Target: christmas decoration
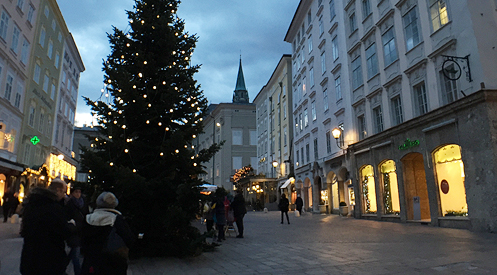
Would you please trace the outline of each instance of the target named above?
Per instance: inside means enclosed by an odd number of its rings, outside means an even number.
[[[200,252],[202,243],[198,241],[200,234],[191,224],[199,211],[200,185],[205,184],[196,176],[205,173],[201,164],[207,162],[220,147],[216,144],[195,154],[196,137],[203,131],[198,123],[207,108],[207,101],[193,77],[200,67],[189,63],[198,37],[184,31],[184,21],[176,16],[179,0],[135,0],[134,11],[128,11],[129,29],[126,33],[114,27],[112,34],[108,34],[112,51],[103,64],[105,76],[101,99],[94,101],[84,98],[101,126],[101,137],[92,139],[91,148],[84,148],[83,165],[91,171],[89,179],[90,189],[96,194],[103,190],[114,191],[120,202],[118,209],[122,211],[135,231],[144,234],[134,250],[140,253],[154,256],[165,255],[185,256]]]
[[[389,173],[382,173],[383,177],[384,189],[384,201],[385,213],[388,214],[394,214],[394,211],[392,205],[391,191],[390,184],[390,178]]]

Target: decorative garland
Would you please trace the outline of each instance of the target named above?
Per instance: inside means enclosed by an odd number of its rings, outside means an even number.
[[[365,176],[362,184],[363,188],[363,194],[365,201],[365,212],[368,213],[370,212],[370,201],[368,196],[369,192],[368,187],[368,178],[369,177]]]
[[[390,184],[390,180],[389,173],[381,173],[383,174],[384,190],[384,201],[385,213],[388,214],[392,214],[394,213],[392,205],[391,191]]]

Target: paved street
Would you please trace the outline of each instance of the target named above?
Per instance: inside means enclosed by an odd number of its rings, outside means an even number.
[[[132,261],[128,275],[189,274],[362,274],[497,274],[497,234],[475,233],[464,230],[440,228],[417,224],[405,224],[360,220],[332,215],[317,215],[307,214],[301,217],[290,216],[291,224],[280,224],[279,212],[249,212],[245,219],[245,239],[236,239],[232,233],[215,252],[205,253],[198,257],[186,259],[143,259]],[[22,240],[15,235],[15,225],[7,224],[0,224],[0,274],[18,274],[19,258]]]

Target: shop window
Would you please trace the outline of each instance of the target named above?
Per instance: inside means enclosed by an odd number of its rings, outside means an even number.
[[[363,203],[364,207],[363,206],[364,213],[369,214],[377,213],[376,198],[375,184],[373,166],[368,165],[364,167],[360,170],[361,178],[361,182],[363,199]]]
[[[383,196],[384,214],[394,214],[398,215],[400,212],[400,206],[398,185],[395,162],[392,160],[388,160],[384,162],[380,165],[381,178],[383,185]]]
[[[336,175],[335,174],[332,180],[332,193],[333,209],[339,209],[339,200],[338,183],[338,179]]]
[[[451,144],[443,147],[434,152],[434,157],[437,181],[439,190],[441,208],[443,216],[467,216],[468,209],[466,199],[464,165],[461,156],[461,147],[455,144]]]

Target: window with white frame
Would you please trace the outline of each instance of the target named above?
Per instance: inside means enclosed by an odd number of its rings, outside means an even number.
[[[21,100],[22,96],[21,97],[23,87],[19,85],[18,86],[18,91],[16,93],[14,106],[19,109],[20,107]]]
[[[61,42],[62,42],[62,34],[60,31],[58,34],[58,41]]]
[[[296,160],[295,165],[298,166],[299,164],[299,149],[297,149],[296,152],[295,156],[296,156],[295,162]]]
[[[41,69],[38,63],[37,65],[36,63],[35,67],[34,76],[33,74],[33,79],[38,85],[40,80]]]
[[[311,12],[309,9],[307,16],[308,25],[310,25],[312,21],[312,17]]]
[[[332,53],[333,61],[336,61],[339,57],[338,41],[337,41],[338,39],[336,35],[334,38],[333,36],[332,43]]]
[[[299,122],[297,117],[295,117],[295,133],[298,133],[299,127]]]
[[[377,106],[378,107],[373,108],[373,117],[374,131],[375,133],[379,133],[383,131],[383,118],[381,105]]]
[[[315,85],[314,80],[314,72],[313,67],[309,69],[310,86],[311,88]]]
[[[48,46],[47,55],[50,58],[48,59],[52,59],[53,51],[53,43],[51,39],[50,38]]]
[[[49,88],[50,80],[48,75],[46,75],[44,76],[43,91],[45,91],[47,94],[49,90],[48,90]]]
[[[324,89],[323,92],[323,108],[325,112],[329,109],[328,98],[328,94],[327,89]]]
[[[7,40],[7,34],[10,17],[5,11],[2,11],[1,17],[0,20],[0,38],[4,39],[2,40]]]
[[[284,136],[284,146],[287,146],[287,128],[285,127],[283,128]]]
[[[321,65],[322,73],[323,75],[326,71],[326,55],[324,51],[321,55]]]
[[[308,53],[311,53],[313,49],[313,43],[312,36],[310,36],[307,41],[308,41]]]
[[[29,163],[30,159],[30,150],[31,148],[29,143],[26,143],[24,147],[25,147],[24,152],[24,162],[25,164]]]
[[[331,152],[331,135],[330,131],[327,131],[326,134],[326,140],[327,154],[330,154]]]
[[[333,19],[336,15],[335,10],[334,0],[330,0],[329,4],[330,10],[329,8],[330,12],[330,19],[333,20]]]
[[[305,96],[306,94],[306,78],[304,75],[302,82],[302,95]]]
[[[372,78],[374,76],[378,73],[378,62],[376,52],[376,47],[375,43],[372,43],[366,50],[366,57],[367,67],[368,79]]]
[[[31,24],[33,23],[33,18],[35,9],[34,6],[30,5],[29,4],[29,9],[27,17],[27,21]]]
[[[11,49],[13,52],[17,54],[18,53],[18,49],[19,41],[20,31],[18,27],[14,25],[12,40]]]
[[[385,66],[387,66],[394,62],[397,58],[397,54],[396,45],[395,41],[394,28],[392,27],[382,35],[382,39],[384,56],[384,60]]]
[[[363,18],[364,19],[369,16],[372,12],[371,7],[370,0],[362,0],[362,4]]]
[[[306,163],[309,163],[310,161],[310,146],[308,142],[306,145]]]
[[[50,136],[52,128],[52,119],[51,115],[48,115],[47,126],[45,129],[45,134],[48,138]]]
[[[283,115],[284,121],[287,117],[287,107],[286,103],[283,103]]]
[[[34,105],[33,102],[30,106],[29,113],[29,117],[28,122],[29,126],[34,127],[35,115],[35,111],[36,105]]]
[[[447,5],[445,0],[429,0],[430,9],[430,13],[433,31],[437,30],[449,22],[449,18],[447,9]]]
[[[45,29],[43,26],[40,33],[39,42],[39,43],[43,49],[45,41],[46,33]]]
[[[355,58],[352,62],[352,89],[354,89],[354,90],[361,86],[363,84],[362,69],[361,63],[361,59],[360,54],[359,56]]]
[[[250,145],[257,145],[257,131],[255,130],[250,130]]]
[[[44,13],[47,18],[49,17],[49,10],[48,6],[45,6]]]
[[[5,89],[4,94],[4,98],[8,101],[10,101],[12,92],[13,82],[13,76],[9,74],[7,74]]]
[[[391,104],[392,116],[393,126],[403,123],[403,117],[402,104],[400,95],[397,95],[390,100]]]
[[[359,136],[359,140],[365,139],[367,135],[366,128],[366,123],[364,115],[361,115],[357,117],[358,132]]]
[[[54,64],[55,68],[58,69],[60,61],[60,56],[59,52],[56,52]]]
[[[313,141],[314,145],[313,143],[314,151],[314,160],[316,160],[316,162],[319,158],[318,149],[318,139],[316,138],[315,137]]]
[[[243,167],[242,164],[242,157],[238,156],[234,156],[233,158],[232,156],[232,169],[234,170],[238,170],[242,168]]]
[[[38,128],[38,131],[43,133],[44,126],[45,120],[45,113],[44,109],[41,109],[40,112]]]
[[[303,129],[303,122],[302,113],[299,113],[299,126],[301,132]]]
[[[452,79],[447,78],[442,71],[439,72],[440,78],[442,85],[441,84],[442,97],[443,103],[446,104],[453,102],[458,99],[457,88],[457,84],[456,80],[451,80],[456,78],[455,77],[455,73],[452,71],[455,71],[453,63],[445,68],[446,69],[445,73]]]
[[[307,109],[304,109],[304,116],[303,114],[304,118],[304,127],[307,127],[309,122],[308,117],[308,113]]]
[[[323,18],[322,15],[319,19],[319,35],[321,36],[324,32]]]
[[[336,97],[336,101],[338,101],[342,99],[341,86],[341,78],[339,75],[335,80],[335,87]]]
[[[50,97],[53,101],[55,98],[56,88],[55,84],[52,83]]]
[[[312,119],[314,122],[317,118],[316,111],[316,105],[314,100],[311,104],[311,113]]]
[[[232,129],[232,145],[242,145],[243,139],[242,140],[243,129]]]
[[[304,147],[302,147],[301,150],[301,156],[302,164],[306,163],[305,162],[304,153]]]
[[[422,115],[428,112],[428,105],[426,91],[424,82],[421,83],[417,85],[413,88],[414,91],[414,100],[416,115]]]
[[[52,21],[52,25],[51,26],[53,30],[54,32],[56,28],[56,22],[54,18]]]
[[[18,0],[17,3],[17,7],[22,11],[23,10],[24,0]]]
[[[412,50],[411,49],[415,46],[419,44],[420,40],[420,34],[418,30],[419,29],[418,24],[418,18],[416,10],[417,10],[415,6],[408,12],[403,16],[403,21],[404,25],[405,35],[406,51]]]
[[[349,26],[350,34],[352,34],[357,28],[356,18],[355,13],[352,13],[349,17]]]
[[[24,37],[21,52],[21,62],[25,65],[27,65],[28,61],[29,53],[29,48],[30,44]]]

